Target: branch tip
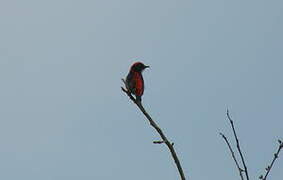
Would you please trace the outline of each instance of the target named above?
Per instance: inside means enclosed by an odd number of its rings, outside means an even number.
[[[220,136],[224,137],[222,138],[226,138],[226,137],[223,133],[220,132],[220,134],[219,132]]]

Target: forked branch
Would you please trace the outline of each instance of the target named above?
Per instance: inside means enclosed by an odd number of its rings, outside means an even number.
[[[229,121],[231,125],[231,127],[233,131],[234,136],[236,143],[237,148],[241,158],[242,163],[244,167],[244,171],[246,176],[246,180],[249,180],[248,170],[247,168],[243,154],[241,150],[239,140],[236,133],[233,121],[231,117],[230,116],[229,111],[227,108],[227,112],[226,114]]]
[[[241,168],[240,164],[238,162],[232,147],[231,146],[226,136],[222,133],[220,133],[220,134],[225,141],[230,151],[234,161],[236,165],[239,172],[239,174],[241,178],[241,180],[244,180],[243,173],[244,171],[246,179],[247,180],[249,180],[248,170],[246,165],[244,157],[242,152],[241,149],[238,137],[235,130],[234,123],[231,117],[230,116],[228,109],[226,114],[231,126],[234,136],[236,143],[237,149],[241,159],[242,165],[244,168],[245,169]]]
[[[244,171],[240,166],[237,160],[234,152],[226,136],[222,133],[220,133],[220,134],[226,143],[231,153],[233,159],[236,165],[239,172],[239,174],[241,178],[241,180],[244,180],[242,172]]]

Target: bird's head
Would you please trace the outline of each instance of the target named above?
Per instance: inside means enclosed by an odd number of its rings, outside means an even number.
[[[131,71],[137,72],[141,72],[145,69],[150,67],[148,66],[147,66],[140,62],[138,62],[134,63],[131,67]]]

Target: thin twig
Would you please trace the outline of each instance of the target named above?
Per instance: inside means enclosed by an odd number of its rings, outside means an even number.
[[[246,180],[249,180],[248,170],[243,156],[240,146],[238,138],[235,130],[233,121],[230,116],[229,114],[229,110],[227,108],[227,113],[226,113],[232,128],[233,132],[236,142],[238,151],[240,155],[242,163],[244,167],[244,171],[246,176]]]
[[[160,144],[164,143],[164,141],[153,141],[154,144]]]
[[[272,168],[275,161],[278,157],[280,152],[283,147],[283,142],[280,140],[278,140],[279,144],[277,152],[274,154],[274,157],[270,165],[269,165],[264,169],[266,169],[266,173],[264,177],[263,176],[262,174],[259,178],[263,180],[267,180],[266,179],[269,173]]]
[[[239,172],[239,174],[241,178],[241,180],[244,180],[242,173],[244,171],[241,167],[240,169],[240,166],[236,158],[233,150],[226,136],[222,133],[220,133],[220,134],[225,141],[228,146],[229,149],[236,165]]]
[[[163,141],[167,146],[168,147],[176,165],[181,178],[181,180],[185,180],[185,176],[179,160],[173,146],[174,144],[169,141],[163,132],[146,111],[142,105],[142,103],[141,102],[136,100],[131,94],[130,92],[122,87],[121,87],[122,89],[129,97],[138,107],[142,112],[148,120],[150,124],[159,134]],[[122,80],[125,84],[125,80],[122,79]]]

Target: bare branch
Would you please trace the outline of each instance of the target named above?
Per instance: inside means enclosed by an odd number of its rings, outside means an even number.
[[[236,158],[233,150],[226,136],[222,133],[220,133],[220,134],[225,141],[230,151],[234,161],[236,165],[239,172],[239,174],[241,178],[241,180],[244,180],[242,173],[244,170],[241,168],[240,167],[238,162]]]
[[[185,180],[185,176],[179,160],[176,153],[174,148],[173,146],[174,144],[169,141],[163,132],[146,111],[143,106],[141,102],[136,100],[131,94],[129,91],[122,87],[121,87],[122,89],[129,97],[138,107],[148,120],[150,124],[159,134],[163,141],[167,146],[170,151],[171,154],[177,167],[179,173],[181,178],[181,180]],[[125,84],[125,80],[123,79],[122,80]]]
[[[242,163],[244,167],[244,171],[246,176],[246,179],[249,180],[248,170],[244,159],[243,154],[241,150],[238,138],[235,130],[233,121],[230,116],[229,114],[229,110],[227,108],[227,113],[226,113],[232,128],[233,132],[236,142],[238,151],[240,155]]]
[[[270,165],[269,165],[265,168],[266,172],[265,176],[261,175],[259,178],[259,179],[266,180],[269,173],[271,169],[272,168],[275,161],[278,157],[281,150],[282,148],[283,150],[283,142],[280,140],[278,140],[279,144],[277,152],[274,154],[274,157]]]

